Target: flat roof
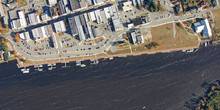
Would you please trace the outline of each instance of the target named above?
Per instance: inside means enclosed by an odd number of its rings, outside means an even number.
[[[71,8],[72,11],[76,9],[80,8],[80,4],[78,0],[69,0]]]
[[[78,33],[77,26],[76,28],[76,23],[74,17],[70,17],[72,18],[68,18],[68,21],[72,35],[77,35]]]

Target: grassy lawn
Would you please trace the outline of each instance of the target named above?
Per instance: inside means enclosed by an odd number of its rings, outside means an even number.
[[[173,49],[187,47],[196,46],[198,44],[198,40],[196,36],[189,35],[184,29],[179,27],[175,25],[177,35],[174,39],[173,32],[173,25],[171,22],[170,24],[166,24],[161,26],[155,27],[154,26],[151,30],[152,34],[152,41],[158,43],[159,45],[158,47],[153,49],[154,50],[158,50]]]
[[[215,29],[217,33],[220,33],[220,9],[216,9],[218,10],[214,10],[213,13],[214,18],[216,26]]]

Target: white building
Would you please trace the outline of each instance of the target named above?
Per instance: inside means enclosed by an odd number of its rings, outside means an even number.
[[[20,20],[19,19],[21,27],[23,27],[27,26],[27,24],[24,13],[23,11],[18,11],[18,15]]]
[[[66,28],[63,20],[60,21],[56,22],[55,21],[54,25],[56,33],[59,32],[65,32],[66,30]]]
[[[86,39],[85,34],[84,34],[81,22],[79,16],[76,16],[74,17],[76,24],[79,35],[79,40],[82,41]]]
[[[93,11],[88,13],[90,21],[96,21],[96,19],[95,12]]]
[[[49,19],[51,18],[47,15],[49,15],[48,11],[49,10],[45,11],[46,12],[41,14],[41,19],[44,21]]]
[[[212,35],[210,26],[208,20],[209,19],[206,19],[199,22],[195,23],[194,24],[194,28],[197,33],[200,33],[201,31],[202,35],[202,36],[207,37]]]
[[[33,24],[40,23],[40,19],[39,15],[35,13],[30,13],[32,14],[28,14],[29,22],[31,24]]]
[[[208,20],[209,19],[204,19],[206,20],[202,20],[201,23],[202,24],[204,25],[204,30],[203,28],[202,35],[206,37],[207,37],[212,35],[210,26]]]
[[[30,38],[29,32],[23,32],[25,33],[20,33],[19,36],[20,38],[28,42],[28,41],[32,40]]]
[[[122,6],[123,10],[124,11],[128,11],[132,10],[133,6],[132,7],[132,2],[130,1],[125,2],[123,4],[123,8]]]
[[[12,29],[16,29],[22,26],[20,24],[20,19],[17,19],[10,22],[10,24]]]
[[[204,30],[204,25],[203,25],[199,22],[195,23],[194,24],[196,33],[198,33],[202,32],[203,28]]]
[[[114,20],[113,21],[114,29],[116,32],[119,31],[123,30],[123,27],[120,21],[120,19],[116,19]]]
[[[49,5],[53,5],[57,3],[57,0],[48,0]]]
[[[95,10],[95,14],[97,22],[98,23],[102,23],[103,22],[101,14],[101,10],[99,9],[97,10]]]
[[[110,11],[108,7],[107,7],[105,8],[104,9],[105,15],[107,19],[111,18]]]

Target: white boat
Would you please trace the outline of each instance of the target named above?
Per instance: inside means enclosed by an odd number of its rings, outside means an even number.
[[[51,66],[53,64],[49,64],[46,66]]]
[[[24,73],[29,73],[29,70],[25,70],[25,71],[22,72]]]
[[[41,68],[39,68],[38,71],[43,71],[43,69]]]
[[[182,52],[186,52],[188,50],[182,50]]]
[[[97,60],[91,60],[91,64],[98,64],[100,62]]]
[[[113,57],[110,57],[109,60],[113,60]]]
[[[48,70],[52,70],[52,67],[49,67]]]
[[[81,65],[81,61],[76,61],[76,66],[80,66]]]
[[[190,50],[187,50],[185,51],[189,53],[194,52],[194,49],[188,49]]]
[[[85,64],[81,64],[81,67],[86,67],[86,65]]]
[[[39,65],[39,67],[43,67],[43,65]]]
[[[38,65],[34,65],[34,68],[38,68]]]
[[[21,70],[22,72],[26,70],[24,69],[23,67]]]
[[[56,63],[53,63],[52,66],[56,66]]]

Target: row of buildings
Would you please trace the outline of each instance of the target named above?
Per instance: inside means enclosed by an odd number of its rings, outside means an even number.
[[[56,22],[52,25],[48,24],[50,25],[46,25],[36,28],[35,28],[28,32],[24,32],[19,34],[20,38],[28,42],[29,41],[32,39],[33,40],[37,42],[39,41],[53,36],[53,32],[55,31],[56,32],[65,32],[66,30],[66,29],[65,25],[63,21],[59,21],[57,22]]]
[[[48,0],[49,6],[50,4],[50,9],[51,13],[54,13],[51,15],[54,15],[54,17],[59,16],[56,14],[62,15],[78,9],[85,8],[89,6],[102,4],[103,3],[107,1],[108,0]]]
[[[113,26],[115,31],[118,31],[123,30],[123,27],[121,23],[120,19],[118,15],[117,8],[114,6],[109,6],[111,7],[106,7],[103,9],[99,9],[86,13],[84,13],[80,15],[68,18],[68,22],[72,36],[74,36],[78,35],[80,41],[85,40],[88,38],[94,39],[93,38],[98,36],[94,35],[94,33],[96,33],[94,28],[92,28],[90,23],[93,22],[95,22],[99,24],[102,23],[104,23],[109,24],[107,23],[112,22]]]

